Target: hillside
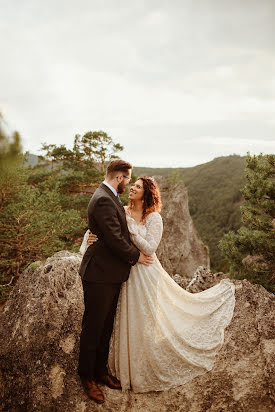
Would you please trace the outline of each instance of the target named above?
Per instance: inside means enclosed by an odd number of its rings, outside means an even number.
[[[188,189],[190,213],[201,238],[210,249],[211,267],[216,270],[227,270],[217,245],[223,234],[229,231],[238,229],[240,225],[240,213],[241,195],[239,190],[244,186],[245,182],[244,172],[245,164],[245,158],[237,155],[216,158],[209,162],[194,167],[173,169],[171,168],[149,168],[135,167],[134,172],[138,175],[146,174],[150,176],[159,175],[163,175],[172,181],[183,180]]]
[[[240,213],[241,195],[239,191],[245,184],[244,172],[245,164],[245,158],[237,155],[230,155],[232,156],[219,157],[209,162],[189,168],[160,168],[134,167],[134,171],[135,175],[146,175],[153,176],[160,175],[165,177],[173,183],[182,179],[188,189],[190,213],[197,229],[203,241],[210,248],[211,266],[213,270],[227,270],[217,246],[224,233],[229,231],[238,229],[240,225]],[[37,163],[37,156],[31,154],[29,163],[33,165]]]

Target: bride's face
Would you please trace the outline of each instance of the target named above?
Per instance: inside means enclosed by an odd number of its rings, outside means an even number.
[[[137,200],[142,200],[143,198],[144,193],[143,182],[142,180],[137,180],[133,186],[131,186],[130,190],[129,199],[139,201]]]

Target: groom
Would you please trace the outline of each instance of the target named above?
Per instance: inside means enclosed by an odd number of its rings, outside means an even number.
[[[89,203],[88,210],[88,227],[93,234],[97,235],[98,239],[95,243],[88,247],[82,261],[79,273],[82,279],[85,308],[82,321],[82,330],[80,338],[80,347],[78,373],[89,397],[99,403],[104,403],[104,396],[96,382],[101,382],[113,389],[121,389],[120,382],[114,377],[108,374],[107,366],[109,349],[109,343],[112,332],[117,303],[120,291],[121,283],[128,279],[131,267],[138,262],[148,266],[153,260],[139,251],[131,241],[127,226],[125,211],[118,196],[123,192],[131,177],[132,165],[122,160],[114,160],[108,165],[105,180],[95,192]]]

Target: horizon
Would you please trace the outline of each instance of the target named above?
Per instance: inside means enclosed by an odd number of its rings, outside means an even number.
[[[194,167],[199,166],[204,164],[209,163],[217,159],[222,158],[235,156],[243,158],[247,157],[234,153],[232,154],[222,156],[218,156],[208,161],[190,166],[177,166],[173,167],[165,166],[157,166],[137,165],[133,165],[133,169],[135,168],[139,168],[158,169],[185,169]],[[36,155],[38,154],[28,152],[29,154],[30,155],[37,157],[41,155]],[[125,158],[123,157],[118,157],[123,159]],[[24,152],[25,155],[27,152]]]

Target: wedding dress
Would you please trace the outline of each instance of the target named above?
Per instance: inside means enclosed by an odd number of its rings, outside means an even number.
[[[153,212],[146,217],[144,224],[137,224],[134,219],[126,215],[129,231],[133,242],[145,255],[154,255],[154,262],[149,267],[138,263],[132,267],[128,281],[122,284],[116,312],[113,331],[110,343],[109,359],[108,363],[111,373],[120,380],[123,390],[131,389],[136,392],[161,391],[184,384],[197,376],[201,375],[212,369],[215,361],[215,357],[224,342],[224,330],[232,319],[235,304],[234,285],[229,280],[225,279],[218,284],[204,291],[193,294],[181,288],[167,273],[161,265],[155,253],[161,239],[163,230],[162,219],[159,213]]]

